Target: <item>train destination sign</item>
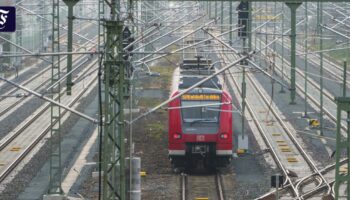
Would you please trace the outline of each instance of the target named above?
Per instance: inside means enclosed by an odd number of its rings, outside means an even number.
[[[181,99],[184,100],[202,100],[215,101],[219,101],[220,99],[220,95],[218,94],[186,94],[182,95]]]

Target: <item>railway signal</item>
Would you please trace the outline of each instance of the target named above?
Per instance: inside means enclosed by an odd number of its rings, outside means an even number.
[[[280,199],[279,198],[279,194],[278,192],[279,188],[283,186],[284,178],[282,175],[276,174],[278,175],[275,175],[271,176],[271,187],[272,187],[276,188],[276,192],[275,197],[276,195],[276,200]]]
[[[238,22],[239,26],[243,26],[243,28],[239,30],[238,31],[238,37],[247,37],[248,17],[249,19],[249,2],[241,2],[238,6],[237,8],[238,12]]]
[[[131,44],[135,41],[134,37],[130,37],[132,36],[132,34],[129,28],[127,27],[129,26],[126,26],[123,31],[122,35],[123,39],[123,48],[124,50],[127,46],[128,47],[124,53],[123,58],[124,60],[128,60],[130,54],[131,57],[132,55],[132,53],[131,53],[133,50],[133,45],[129,45]]]

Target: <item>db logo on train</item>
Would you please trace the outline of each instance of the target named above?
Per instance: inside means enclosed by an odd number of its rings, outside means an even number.
[[[196,137],[196,141],[205,141],[205,136],[203,135],[197,135]]]

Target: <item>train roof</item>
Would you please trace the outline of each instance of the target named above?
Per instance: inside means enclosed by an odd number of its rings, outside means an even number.
[[[179,87],[179,89],[185,89],[190,87],[196,83],[202,80],[207,77],[201,76],[184,76],[180,78]],[[204,88],[222,89],[222,85],[220,83],[218,78],[216,77],[214,77],[209,80],[201,84],[199,87]]]
[[[223,92],[223,91],[218,89],[212,88],[194,88],[194,89],[188,92],[188,94],[222,94]]]
[[[180,66],[181,71],[180,72],[181,75],[209,75],[214,73],[215,71],[215,69],[211,68],[212,62],[210,59],[203,60],[199,59],[184,59]]]
[[[191,86],[207,77],[208,75],[212,75],[215,71],[215,70],[212,66],[212,61],[209,59],[202,59],[202,57],[197,57],[199,58],[191,59],[184,59],[182,63],[180,65],[179,76],[180,74],[178,85],[178,89],[185,89],[191,87]],[[198,88],[207,88],[211,89],[222,90],[222,85],[218,77],[214,77],[209,80],[201,84]]]

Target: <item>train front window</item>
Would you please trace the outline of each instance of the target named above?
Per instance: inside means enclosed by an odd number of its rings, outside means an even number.
[[[199,134],[214,134],[218,132],[219,125],[220,103],[219,101],[182,101],[182,110],[181,108],[182,116],[182,128],[184,133]]]

